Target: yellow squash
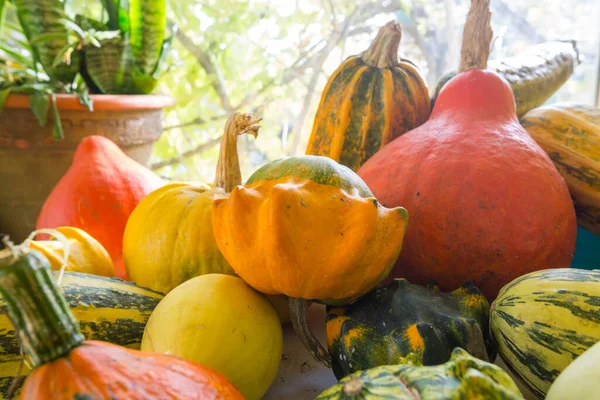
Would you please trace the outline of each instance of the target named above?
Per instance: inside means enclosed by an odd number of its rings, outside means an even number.
[[[172,183],[156,190],[144,198],[130,216],[124,234],[124,260],[128,278],[140,285],[165,293],[189,279],[207,273],[217,273],[234,274],[233,270],[220,252],[214,237],[211,222],[211,205],[214,198],[228,192],[242,182],[237,151],[237,136],[246,133],[257,136],[259,119],[247,114],[236,113],[227,121],[222,141],[217,169],[215,184],[211,186],[182,183]]]
[[[276,376],[282,355],[282,345],[283,341],[281,324],[275,310],[263,295],[255,291],[238,277],[221,274],[207,274],[192,279],[179,286],[166,295],[153,312],[146,327],[142,341],[141,350],[175,355],[207,365],[220,372],[228,378],[248,400],[258,400],[264,395]]]
[[[521,119],[521,123],[526,130],[549,155],[568,185],[575,207],[579,224],[591,231],[600,234],[600,109],[585,105],[565,103],[549,105],[537,108],[530,111]]]
[[[68,261],[65,270],[72,272],[79,272],[110,277],[115,277],[115,270],[111,259],[105,248],[93,237],[81,229],[73,227],[59,227],[55,229],[64,235],[70,244]],[[39,251],[46,256],[53,270],[59,270],[64,262],[64,246],[62,242],[57,240],[42,240],[38,241],[30,241],[29,247]]]

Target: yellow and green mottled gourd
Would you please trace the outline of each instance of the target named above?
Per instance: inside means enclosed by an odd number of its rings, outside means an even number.
[[[332,366],[335,376],[339,379],[351,373],[383,365],[398,364],[400,359],[408,354],[415,354],[423,365],[437,365],[448,361],[454,348],[459,347],[466,349],[470,354],[487,361],[495,359],[495,351],[489,340],[489,302],[472,282],[467,282],[461,287],[450,293],[442,293],[435,283],[431,282],[428,287],[412,284],[405,279],[396,279],[388,286],[377,288],[350,305],[338,307],[327,307],[327,337],[329,351],[332,356]]]
[[[521,119],[521,124],[539,145],[547,152],[566,182],[574,202],[578,223],[593,232],[600,235],[600,109],[587,105],[568,103],[558,103],[537,108],[530,111]]]
[[[368,370],[356,372],[344,378],[337,384],[320,394],[315,400],[472,400],[476,399],[495,400],[518,400],[523,398],[517,386],[507,373],[497,366],[478,359],[470,355],[464,349],[456,348],[452,353],[450,360],[444,364],[433,366],[420,366],[410,362],[398,365],[376,367]]]
[[[150,290],[122,280],[118,278],[110,278],[89,274],[70,272],[65,272],[60,287],[69,305],[71,311],[78,321],[82,332],[87,339],[101,340],[136,349],[140,347],[145,326],[151,313],[163,297],[161,293]],[[21,359],[19,342],[12,324],[9,318],[4,300],[0,297],[0,400],[4,400],[11,383],[18,372]],[[25,366],[21,372],[23,376],[28,374],[29,369]]]
[[[530,110],[541,105],[557,91],[570,77],[579,61],[579,54],[575,40],[569,41],[551,41],[531,46],[515,56],[497,60],[489,60],[487,68],[497,73],[507,80],[511,87],[515,98],[518,117],[521,117]],[[433,108],[439,94],[446,83],[456,75],[455,70],[444,75],[439,79],[431,100],[431,108]]]
[[[543,399],[552,383],[569,364],[590,347],[600,340],[600,270],[593,271],[567,268],[536,271],[520,277],[503,287],[491,308],[490,321],[493,337],[499,353],[507,366],[538,398]]]

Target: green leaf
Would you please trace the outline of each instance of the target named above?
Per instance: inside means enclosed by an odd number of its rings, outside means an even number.
[[[52,136],[57,140],[64,140],[64,133],[57,104],[55,94],[51,95],[52,102],[53,120],[54,122]]]
[[[108,29],[115,30],[119,29],[119,0],[102,0],[102,4],[108,15]]]
[[[151,75],[155,70],[161,55],[167,22],[166,5],[166,0],[129,0],[130,36],[131,47],[137,68],[145,75]]]
[[[86,71],[89,77],[96,86],[105,94],[130,94],[132,89],[131,78],[134,65],[131,50],[126,39],[118,38],[101,42],[102,46],[98,48],[91,46],[86,46],[84,50],[85,56]]]
[[[0,111],[1,113],[3,109],[6,101],[11,92],[11,87],[7,87],[9,88],[1,89],[0,90]]]
[[[3,34],[4,20],[5,22],[6,7],[5,9],[6,0],[0,0],[0,36],[4,35]]]
[[[34,64],[30,58],[26,57],[20,53],[4,46],[0,45],[0,51],[1,51],[12,57],[15,61],[22,65],[27,67],[34,68]]]
[[[105,24],[101,22],[91,18],[78,14],[75,17],[75,22],[83,29],[87,31],[92,30],[98,31],[102,31],[109,30],[109,27]]]
[[[48,32],[46,33],[42,33],[38,35],[29,40],[30,45],[34,45],[35,43],[53,40],[58,39],[63,39],[64,37],[64,33],[52,32]]]
[[[66,53],[70,50],[74,49],[78,44],[78,42],[73,42],[75,43],[68,43],[64,46],[61,49],[57,54],[52,64],[52,68],[54,68],[63,62],[64,57]]]
[[[129,32],[130,28],[129,5],[129,0],[120,0],[119,3],[118,15],[119,21],[119,26],[120,30],[124,33]]]
[[[45,126],[47,121],[47,117],[49,105],[49,101],[46,95],[39,93],[34,93],[29,98],[29,105],[34,114],[37,118],[41,126]]]

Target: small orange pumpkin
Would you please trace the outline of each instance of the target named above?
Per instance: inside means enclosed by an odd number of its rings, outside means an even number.
[[[229,400],[243,400],[243,396],[228,380],[219,373],[206,366],[179,358],[161,354],[143,352],[100,341],[86,341],[80,331],[78,323],[69,310],[65,299],[56,285],[47,259],[38,251],[10,245],[8,249],[0,251],[0,292],[6,300],[10,317],[18,333],[25,352],[35,367],[26,380],[20,394],[20,399],[118,399]]]
[[[310,300],[332,305],[347,304],[373,288],[386,277],[400,252],[408,217],[406,210],[401,207],[389,209],[380,205],[362,180],[351,170],[326,157],[316,156],[289,157],[266,165],[252,175],[245,186],[238,186],[228,195],[214,200],[212,211],[213,230],[219,249],[240,277],[257,290],[270,295],[283,294],[289,297],[291,320],[298,335],[316,359],[326,365],[330,364],[329,356],[308,327],[305,314]]]

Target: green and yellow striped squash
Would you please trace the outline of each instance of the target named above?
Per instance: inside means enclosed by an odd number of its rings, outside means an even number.
[[[66,272],[60,286],[73,314],[79,322],[82,333],[88,339],[101,340],[136,349],[140,349],[144,328],[151,313],[163,297],[161,293],[150,290],[122,280],[118,278],[111,278],[82,273]],[[21,361],[19,342],[12,324],[9,318],[4,300],[0,297],[0,400],[4,400],[13,379],[16,375]],[[26,375],[29,371],[25,366],[21,375]]]
[[[450,293],[442,293],[434,281],[428,287],[412,284],[405,279],[394,279],[390,285],[373,290],[350,305],[327,308],[327,339],[334,374],[339,379],[351,373],[383,365],[399,364],[399,359],[409,354],[415,354],[423,365],[437,365],[448,361],[454,348],[461,347],[474,356],[486,361],[493,360],[496,352],[490,344],[489,335],[489,303],[476,286],[470,281]]]
[[[591,231],[600,235],[600,109],[587,105],[568,103],[558,103],[537,108],[530,111],[521,119],[521,124],[539,145],[547,152],[568,185],[570,193],[573,199],[579,224]]]
[[[491,308],[490,319],[493,339],[497,346],[498,351],[508,368],[540,399],[544,398],[550,386],[559,375],[574,359],[600,340],[600,271],[564,268],[537,271],[520,277],[503,287]]]
[[[450,360],[443,364],[432,366],[421,366],[408,356],[404,364],[377,367],[363,371],[356,372],[342,379],[335,385],[321,393],[315,400],[411,400],[415,399],[426,400],[472,400],[476,399],[497,400],[518,400],[523,398],[517,386],[507,373],[497,366],[473,357],[461,348],[455,348],[452,353]]]
[[[398,48],[402,34],[401,27],[395,20],[383,26],[369,48],[362,54],[350,57],[341,64],[329,79],[321,97],[307,148],[306,154],[328,156],[355,171],[368,159],[382,147],[399,136],[424,123],[430,115],[430,104],[428,88],[419,68],[410,60],[398,58]]]

